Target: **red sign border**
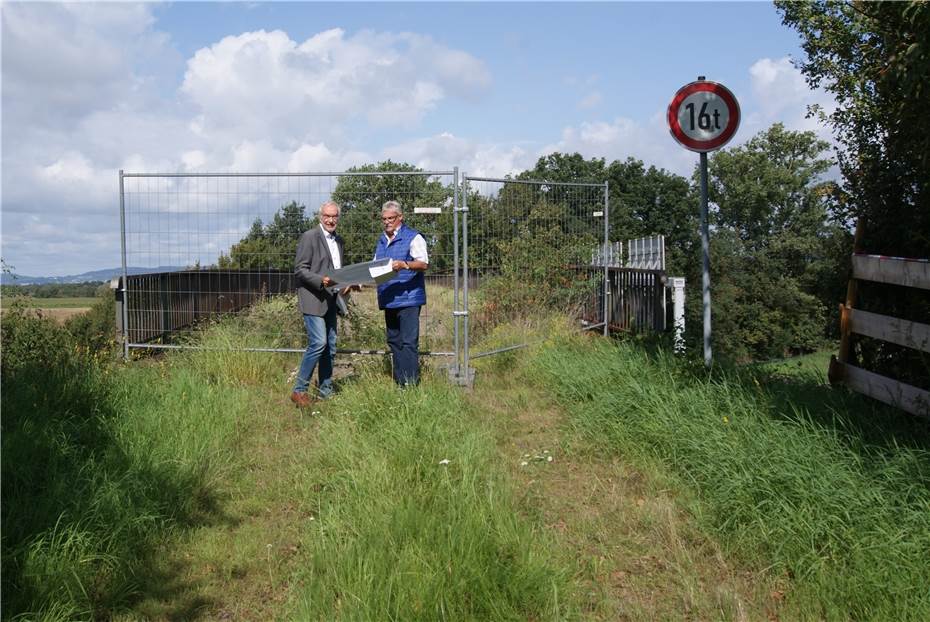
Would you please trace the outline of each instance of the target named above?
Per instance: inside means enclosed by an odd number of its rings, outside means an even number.
[[[698,152],[706,152],[718,149],[728,142],[735,135],[741,120],[741,114],[738,102],[732,92],[726,87],[718,82],[702,80],[690,83],[679,89],[669,105],[667,113],[667,120],[670,132],[675,140],[687,149]],[[709,141],[694,140],[686,135],[679,125],[677,112],[683,100],[694,92],[707,91],[714,93],[723,99],[729,110],[728,125],[720,135]]]

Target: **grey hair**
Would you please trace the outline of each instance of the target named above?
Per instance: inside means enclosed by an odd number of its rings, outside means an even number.
[[[381,210],[382,214],[386,211],[396,211],[399,215],[403,216],[403,211],[399,202],[395,200],[391,200],[384,203]]]
[[[319,214],[323,214],[322,213],[323,208],[330,206],[334,206],[339,214],[341,214],[341,206],[336,202],[332,200],[328,200],[321,205],[319,209]]]

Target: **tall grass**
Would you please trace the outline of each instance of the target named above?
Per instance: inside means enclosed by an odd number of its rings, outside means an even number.
[[[709,376],[663,354],[652,356],[628,345],[574,338],[549,344],[531,363],[531,375],[565,405],[578,432],[611,450],[664,464],[697,492],[701,501],[693,510],[710,530],[719,534],[730,552],[786,579],[792,587],[787,597],[787,611],[795,617],[836,620],[930,620],[930,436],[922,425],[820,386],[815,388],[759,374],[719,373]]]
[[[572,615],[564,599],[569,573],[549,556],[546,539],[540,530],[518,515],[514,494],[495,455],[493,438],[476,426],[459,392],[438,379],[416,389],[398,390],[385,378],[368,376],[345,391],[332,407],[342,413],[321,423],[318,445],[305,456],[308,466],[298,493],[309,515],[305,543],[311,562],[300,580],[304,588],[297,601],[294,619],[345,620],[496,620],[561,619]]]
[[[237,422],[249,401],[243,391],[210,374],[208,364],[171,365],[164,362],[141,364],[131,368],[110,364],[74,342],[66,330],[40,318],[12,314],[3,318],[2,466],[3,616],[8,619],[86,620],[106,618],[130,605],[155,547],[171,530],[212,520],[217,502],[216,479],[235,457]]]

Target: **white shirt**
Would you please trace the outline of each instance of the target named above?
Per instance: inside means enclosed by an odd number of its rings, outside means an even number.
[[[320,226],[327,244],[332,258],[334,269],[341,269],[341,258],[336,240],[335,235],[330,233],[320,223]]]
[[[422,234],[418,234],[411,240],[409,252],[413,260],[420,261],[426,264],[429,264],[427,249],[427,245]],[[388,241],[388,245],[392,244],[396,236],[396,230],[393,236],[388,237],[386,233],[384,235]]]

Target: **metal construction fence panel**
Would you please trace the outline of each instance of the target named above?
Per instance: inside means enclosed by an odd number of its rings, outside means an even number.
[[[196,330],[207,322],[236,324],[243,339],[236,348],[278,351],[301,351],[306,345],[306,334],[297,310],[293,273],[296,243],[303,231],[318,225],[317,212],[323,203],[332,199],[343,207],[337,231],[345,240],[343,265],[371,260],[381,231],[380,210],[385,201],[397,200],[404,210],[405,222],[420,231],[427,240],[430,258],[427,303],[421,314],[421,348],[424,352],[454,354],[453,308],[456,303],[457,172],[360,171],[340,173],[203,173],[120,173],[120,196],[123,249],[122,319],[125,353],[131,348],[197,347]],[[351,313],[340,325],[339,344],[342,351],[384,351],[384,330],[373,287],[351,295]]]
[[[662,237],[609,244],[607,184],[566,183],[463,176],[450,172],[390,171],[266,174],[176,174],[120,173],[120,196],[124,270],[117,292],[126,357],[130,349],[214,347],[300,353],[306,346],[306,334],[296,305],[294,262],[297,241],[304,231],[318,224],[317,212],[330,199],[343,208],[337,231],[345,240],[343,265],[371,260],[381,229],[380,211],[386,201],[400,202],[406,223],[423,233],[428,245],[427,302],[421,315],[420,354],[451,356],[454,380],[469,384],[469,360],[523,347],[554,312],[568,315],[580,330],[665,330],[665,272],[613,266],[624,261],[622,250],[629,249],[628,261],[662,263],[664,248]],[[339,351],[370,354],[385,352],[384,326],[373,286],[351,295],[350,312],[339,324]],[[205,345],[203,327],[227,325],[234,329],[235,339]]]
[[[536,326],[554,311],[566,312],[587,328],[606,330],[605,309],[606,268],[591,270],[591,260],[595,250],[604,247],[607,237],[607,184],[562,183],[463,176],[463,274],[470,276],[462,293],[467,314],[464,326],[464,369],[472,359],[525,346]]]

